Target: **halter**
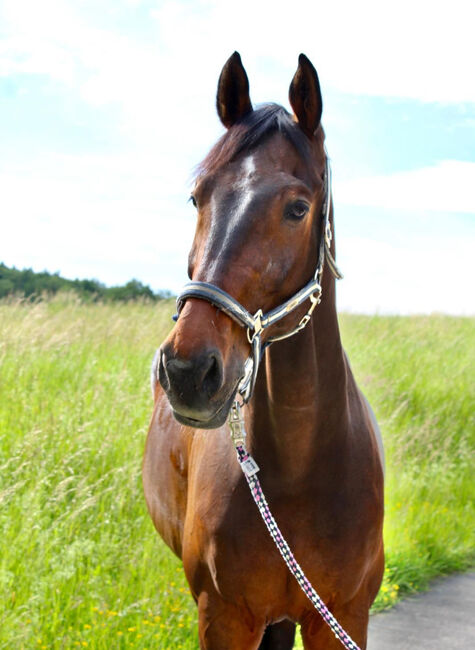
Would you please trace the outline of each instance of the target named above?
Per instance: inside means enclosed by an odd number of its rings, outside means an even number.
[[[177,313],[173,319],[177,320],[186,300],[191,297],[206,300],[221,310],[241,326],[247,329],[247,335],[251,348],[251,354],[246,361],[243,377],[237,389],[244,403],[248,402],[253,392],[263,351],[274,342],[288,338],[302,330],[309,322],[316,305],[320,303],[322,292],[321,281],[325,259],[332,274],[337,280],[343,277],[331,253],[332,235],[330,217],[331,195],[331,167],[327,156],[324,177],[324,201],[322,207],[322,227],[316,269],[313,279],[283,304],[264,314],[260,308],[253,316],[234,298],[222,289],[210,283],[197,281],[188,282],[177,297]],[[271,337],[262,346],[262,334],[264,330],[280,320],[304,303],[308,299],[310,299],[310,307],[297,326],[285,334]]]

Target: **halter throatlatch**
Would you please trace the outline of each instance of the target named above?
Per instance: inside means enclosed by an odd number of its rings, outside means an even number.
[[[300,331],[307,325],[316,306],[320,302],[322,293],[321,281],[325,259],[331,272],[336,279],[343,278],[331,253],[331,247],[332,235],[330,217],[331,195],[331,171],[328,157],[326,161],[324,182],[325,196],[322,208],[322,229],[316,269],[314,278],[291,298],[279,306],[264,314],[261,308],[253,316],[234,298],[228,293],[211,283],[196,281],[188,282],[177,297],[177,319],[187,298],[198,298],[208,301],[226,314],[241,326],[247,329],[247,336],[252,349],[251,355],[245,363],[245,372],[238,389],[244,403],[248,402],[252,394],[255,384],[259,365],[263,350],[272,343],[289,337]],[[262,334],[264,330],[283,318],[304,303],[308,299],[310,299],[310,307],[297,326],[285,334],[271,337],[262,346]]]

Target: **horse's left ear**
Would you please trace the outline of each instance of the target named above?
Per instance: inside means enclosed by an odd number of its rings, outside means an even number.
[[[304,54],[299,54],[299,65],[290,85],[289,92],[289,99],[293,110],[298,120],[299,125],[309,138],[313,136],[320,123],[322,112],[322,100],[319,81],[317,73],[313,65],[310,61]]]
[[[226,128],[230,128],[241,118],[253,110],[249,94],[249,84],[247,75],[238,52],[234,52],[225,64],[219,78],[216,102],[217,106],[217,111],[221,121]]]

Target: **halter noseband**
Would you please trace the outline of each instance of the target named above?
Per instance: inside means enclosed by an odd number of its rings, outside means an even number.
[[[191,297],[206,300],[218,308],[243,327],[247,329],[247,336],[252,349],[252,353],[245,363],[244,375],[237,390],[246,404],[252,395],[263,350],[274,342],[290,337],[300,331],[307,325],[316,306],[320,302],[322,293],[321,281],[325,259],[332,274],[337,279],[344,277],[339,270],[331,253],[332,232],[330,219],[331,189],[331,172],[329,160],[327,156],[324,180],[325,196],[322,208],[322,229],[316,269],[314,278],[291,298],[279,306],[264,314],[261,308],[253,316],[234,298],[228,293],[211,283],[196,281],[188,282],[177,297],[177,313],[173,320],[177,320],[186,300]],[[263,347],[261,337],[264,330],[278,321],[304,303],[308,298],[311,302],[310,307],[297,326],[290,331],[282,335],[270,337]]]

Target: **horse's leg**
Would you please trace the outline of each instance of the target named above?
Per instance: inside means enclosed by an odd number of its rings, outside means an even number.
[[[221,599],[216,592],[202,592],[198,598],[198,621],[200,649],[205,650],[257,650],[264,631],[265,622],[257,622],[247,608],[234,605]]]
[[[292,650],[294,644],[295,634],[295,624],[288,620],[284,620],[268,626],[265,631],[264,635],[260,644],[258,650]]]
[[[351,637],[361,650],[366,650],[369,618],[369,609],[379,590],[384,570],[384,553],[382,542],[375,558],[372,569],[368,574],[358,593],[348,602],[343,605],[337,605],[331,609],[332,613],[341,626]],[[315,610],[301,622],[301,629],[302,639],[305,650],[342,650],[343,646],[319,614]]]
[[[351,637],[361,650],[366,650],[367,646],[367,632],[369,617],[368,607],[367,603],[362,605],[354,601],[342,608],[335,607],[332,611],[333,614],[343,628]],[[314,613],[303,621],[301,627],[302,640],[305,650],[342,650],[343,646],[328,626],[317,612]]]

